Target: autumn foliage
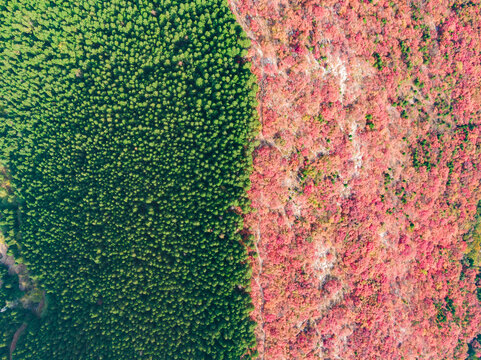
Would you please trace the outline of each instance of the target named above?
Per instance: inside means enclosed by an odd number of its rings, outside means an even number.
[[[254,211],[246,217],[246,227],[255,240],[249,256],[253,267],[252,289],[259,355],[263,359],[461,359],[468,356],[468,345],[480,331],[481,308],[477,295],[476,278],[479,270],[469,256],[477,204],[480,199],[480,152],[481,54],[480,6],[477,1],[272,1],[230,0],[231,8],[253,43],[248,56],[259,84],[259,111],[262,128],[255,153],[250,196]],[[473,341],[470,353],[481,347]]]

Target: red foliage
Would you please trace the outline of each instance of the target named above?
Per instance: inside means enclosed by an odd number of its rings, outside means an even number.
[[[423,2],[373,1],[301,1],[231,0],[231,8],[253,42],[248,57],[259,82],[260,144],[255,153],[250,195],[255,212],[246,216],[246,227],[254,234],[257,257],[251,257],[253,268],[252,296],[255,306],[254,317],[258,322],[258,351],[264,359],[316,359],[320,358],[365,359],[458,359],[466,357],[467,344],[480,330],[481,308],[476,296],[476,269],[469,269],[461,262],[467,246],[462,236],[469,230],[479,199],[481,131],[479,127],[481,97],[479,51],[481,47],[480,7],[472,2],[462,5],[452,1]]]

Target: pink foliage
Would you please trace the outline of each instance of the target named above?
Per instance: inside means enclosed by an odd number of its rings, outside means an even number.
[[[255,211],[245,217],[246,228],[254,235],[256,256],[250,258],[253,268],[252,295],[255,307],[253,316],[257,323],[258,350],[262,359],[458,359],[466,357],[467,343],[480,332],[481,308],[476,296],[476,268],[466,268],[462,261],[466,248],[463,236],[470,229],[480,196],[481,164],[480,102],[481,98],[479,51],[481,47],[480,6],[473,3],[462,7],[451,1],[305,1],[230,0],[232,10],[252,41],[248,57],[259,84],[260,144],[255,152],[250,197]]]

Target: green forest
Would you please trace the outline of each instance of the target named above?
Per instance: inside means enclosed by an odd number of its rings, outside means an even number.
[[[242,214],[251,209],[246,195],[252,164],[253,138],[259,127],[255,110],[257,85],[244,58],[249,42],[224,0],[169,1],[123,0],[10,0],[0,5],[0,136],[0,161],[9,171],[15,201],[2,201],[2,230],[11,255],[28,268],[29,275],[45,293],[45,308],[41,315],[26,311],[19,303],[1,314],[0,358],[28,360],[141,359],[246,359],[255,345],[254,323],[251,319],[250,271],[241,230],[243,226]],[[26,326],[10,355],[12,334],[25,322]],[[16,294],[2,289],[0,308]]]

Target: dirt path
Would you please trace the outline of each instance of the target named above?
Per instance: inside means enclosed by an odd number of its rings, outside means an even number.
[[[9,360],[12,360],[12,355],[15,350],[16,346],[17,343],[19,338],[27,327],[27,323],[23,323],[21,327],[18,329],[17,330],[14,335],[11,343],[10,346]]]
[[[16,348],[16,345],[20,337],[28,326],[28,323],[24,322],[16,331],[13,337],[10,345],[9,354],[9,360],[13,360],[12,355]],[[36,311],[35,309],[35,314],[39,317],[41,317],[45,304],[45,295],[44,293],[42,299],[38,305]]]
[[[41,301],[40,302],[37,307],[37,308],[35,312],[38,317],[42,317],[42,312],[45,305],[45,292],[43,292]]]

